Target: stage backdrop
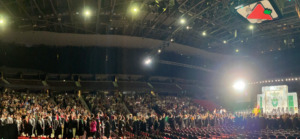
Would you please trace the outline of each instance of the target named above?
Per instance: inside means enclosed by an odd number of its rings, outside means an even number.
[[[262,87],[262,94],[258,94],[257,97],[257,105],[259,105],[262,110],[264,114],[273,114],[280,115],[286,113],[292,113],[290,114],[298,113],[298,106],[297,97],[297,93],[288,93],[288,86],[286,85],[282,85],[278,86],[268,86]]]

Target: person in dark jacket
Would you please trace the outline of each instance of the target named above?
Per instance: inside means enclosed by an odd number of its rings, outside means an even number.
[[[81,116],[79,116],[79,120],[78,118],[76,125],[77,123],[76,131],[76,135],[80,137],[81,139],[84,134],[84,124],[83,117]]]
[[[32,129],[33,127],[31,123],[31,116],[27,117],[26,117],[24,125],[25,125],[25,135],[26,133],[29,138],[32,136]]]
[[[73,121],[71,116],[69,116],[67,123],[66,121],[67,125],[66,127],[67,131],[67,137],[68,139],[72,139],[73,137]]]
[[[125,122],[122,116],[119,116],[118,127],[118,134],[121,138],[123,135],[123,129],[125,126]]]
[[[298,114],[295,114],[293,117],[292,121],[293,123],[293,128],[294,130],[298,130],[298,126],[300,123],[299,124]]]
[[[159,122],[158,117],[155,117],[154,124],[154,131],[157,132],[159,126]]]
[[[90,118],[87,117],[85,121],[85,125],[86,137],[89,137],[90,135]]]
[[[139,122],[135,116],[133,118],[133,125],[132,123],[133,130],[133,134],[138,135],[140,130],[140,126]]]
[[[149,118],[147,120],[147,130],[150,134],[151,132],[151,130],[154,123],[152,122],[154,121],[153,116],[149,114]]]
[[[174,115],[171,115],[168,122],[169,122],[170,126],[171,129],[174,130],[175,130],[175,120],[173,116]]]
[[[160,119],[159,124],[159,130],[162,134],[164,132],[165,128],[165,117],[162,116]]]
[[[50,139],[52,132],[52,123],[49,117],[48,116],[45,120],[44,118],[45,122],[45,136],[48,136]]]
[[[44,133],[44,128],[45,124],[43,119],[40,117],[39,116],[39,120],[37,122],[37,136],[42,136]]]
[[[116,124],[116,119],[113,115],[111,122],[111,129],[114,133],[116,129],[117,129]]]
[[[109,120],[108,116],[107,118],[106,116],[105,123],[104,135],[108,138],[110,137],[110,132],[111,128]]]
[[[140,122],[140,131],[145,132],[146,132],[147,128],[146,120],[145,117],[142,117],[142,120]]]
[[[61,133],[62,135],[62,129],[60,120],[58,117],[54,119],[53,122],[53,129],[55,133],[54,132],[55,139],[60,139],[58,138]]]

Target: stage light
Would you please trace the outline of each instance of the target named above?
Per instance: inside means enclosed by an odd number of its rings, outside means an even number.
[[[85,16],[87,17],[91,15],[91,14],[90,10],[85,10],[84,13]]]
[[[225,40],[222,42],[225,44],[228,42]]]
[[[132,10],[133,13],[136,13],[140,10],[136,7],[133,7]]]
[[[161,49],[158,49],[158,53],[161,53]]]
[[[146,58],[144,61],[145,66],[146,65],[150,65],[152,63],[152,59],[150,58]]]
[[[249,25],[249,29],[252,30],[254,29],[254,26],[253,25]]]
[[[244,81],[240,80],[238,81],[236,81],[233,86],[234,89],[238,91],[243,91],[245,89],[246,85]]]
[[[180,24],[185,24],[186,20],[182,18],[181,20],[180,18]]]
[[[204,30],[202,33],[202,36],[206,36],[206,32]]]

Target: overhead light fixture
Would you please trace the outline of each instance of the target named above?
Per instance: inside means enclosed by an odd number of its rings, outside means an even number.
[[[180,24],[185,24],[186,22],[186,20],[182,18],[180,20]]]
[[[136,13],[140,10],[136,7],[133,7],[132,10],[133,13]]]
[[[91,15],[91,11],[87,9],[85,9],[83,13],[85,17],[89,17]]]
[[[158,53],[161,53],[161,49],[158,49]]]
[[[254,29],[254,26],[253,25],[249,25],[249,29],[252,30]]]
[[[245,89],[246,85],[246,83],[244,81],[240,80],[238,81],[236,81],[233,86],[234,89],[238,91],[243,91]]]
[[[152,63],[152,59],[150,58],[146,58],[144,61],[145,66],[146,65],[150,65]]]

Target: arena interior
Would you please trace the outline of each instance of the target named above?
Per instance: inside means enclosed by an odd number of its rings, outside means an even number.
[[[299,95],[300,89],[300,0],[0,0],[0,139],[119,139],[300,139]]]

